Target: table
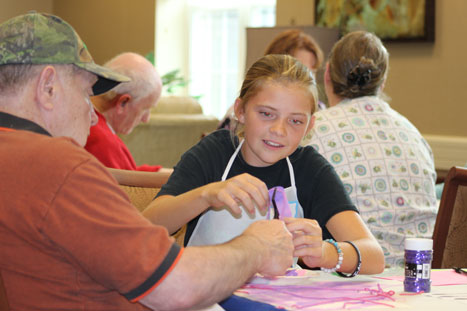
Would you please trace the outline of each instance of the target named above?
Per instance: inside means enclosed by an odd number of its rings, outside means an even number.
[[[447,310],[451,311],[458,310],[467,310],[467,276],[456,273],[452,270],[433,270],[431,274],[432,285],[430,293],[413,294],[404,292],[403,283],[404,269],[387,269],[383,274],[370,276],[360,275],[354,278],[346,279],[319,271],[304,270],[296,275],[282,277],[271,279],[256,277],[249,283],[235,292],[236,295],[267,303],[290,310],[330,310],[353,309],[384,310]]]

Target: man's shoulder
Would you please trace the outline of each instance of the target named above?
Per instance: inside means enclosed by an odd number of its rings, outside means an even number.
[[[66,137],[52,137],[26,131],[17,131],[11,142],[11,147],[15,149],[18,153],[25,154],[29,154],[34,161],[35,164],[45,164],[46,162],[53,163],[56,165],[62,165],[66,163],[79,163],[93,159],[92,155],[90,154],[73,139]]]

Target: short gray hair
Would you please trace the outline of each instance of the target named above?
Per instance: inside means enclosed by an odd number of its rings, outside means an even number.
[[[140,71],[142,70],[135,69],[130,66],[126,66],[114,61],[119,58],[121,54],[116,56],[104,64],[103,66],[111,69],[116,72],[124,75],[130,78],[130,82],[121,83],[111,90],[105,95],[108,98],[113,98],[117,94],[123,94],[127,93],[131,95],[135,101],[146,97],[159,87],[160,79],[155,70],[152,72],[148,70]]]
[[[21,64],[10,64],[8,65],[0,65],[0,94],[13,94],[22,88],[47,65]],[[60,68],[64,70],[70,70],[69,73],[73,75],[82,70],[81,69],[71,64],[60,65],[50,64],[57,68]]]

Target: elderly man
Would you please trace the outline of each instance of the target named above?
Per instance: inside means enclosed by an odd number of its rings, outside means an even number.
[[[131,78],[130,82],[120,84],[108,92],[91,98],[98,118],[98,123],[92,127],[85,148],[96,157],[107,167],[127,170],[172,172],[172,169],[161,169],[161,165],[145,165],[137,166],[129,150],[116,134],[129,134],[141,122],[149,122],[150,109],[155,106],[160,97],[162,86],[161,78],[152,64],[142,56],[135,53],[128,53],[118,55],[106,63],[105,67]]]
[[[155,309],[192,309],[209,305],[226,297],[256,272],[271,275],[283,274],[292,261],[292,237],[280,220],[253,223],[240,237],[222,245],[199,248],[193,247],[181,248],[169,237],[165,228],[153,225],[134,208],[103,165],[82,148],[88,136],[90,125],[98,121],[89,100],[91,95],[103,92],[127,79],[94,63],[86,47],[71,26],[56,16],[36,13],[31,13],[13,18],[0,25],[0,210],[0,271],[11,309],[16,310],[46,309],[51,310],[142,310],[146,306]]]

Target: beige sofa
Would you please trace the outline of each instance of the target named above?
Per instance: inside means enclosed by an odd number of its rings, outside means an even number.
[[[198,142],[203,135],[216,129],[219,121],[216,117],[203,114],[202,108],[198,102],[191,97],[173,96],[165,96],[160,99],[156,106],[151,112],[150,122],[138,125],[129,135],[122,135],[121,137],[129,149],[133,156],[137,165],[146,164],[159,164],[165,167],[173,167],[179,160],[181,155],[192,146]]]

